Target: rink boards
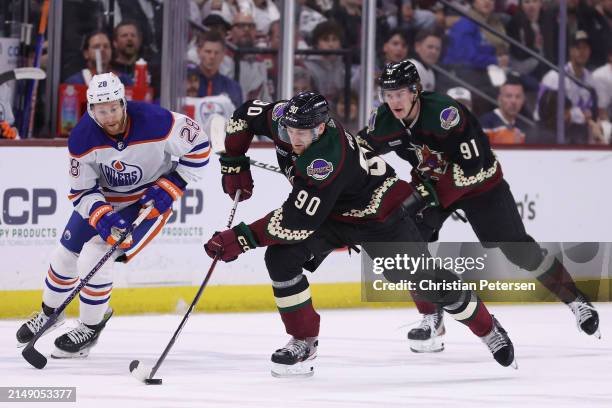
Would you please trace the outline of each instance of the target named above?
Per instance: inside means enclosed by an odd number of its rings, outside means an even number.
[[[37,307],[50,255],[61,235],[72,209],[67,197],[69,179],[66,147],[3,147],[0,151],[0,215],[0,257],[4,264],[0,280],[0,317],[20,317]],[[612,213],[608,209],[612,196],[607,180],[612,163],[612,152],[579,150],[500,150],[497,154],[529,233],[540,241],[611,241],[609,229],[612,224]],[[185,197],[175,205],[175,213],[160,235],[130,263],[115,267],[113,304],[119,313],[165,312],[183,308],[190,302],[210,263],[201,246],[214,231],[223,229],[232,201],[221,191],[218,160],[212,158],[205,179],[196,185],[190,185]],[[255,249],[229,264],[219,264],[202,301],[203,310],[226,311],[270,310],[275,308],[263,259],[264,249]],[[360,260],[358,255],[342,251],[332,254],[311,279],[316,303],[320,307],[340,307],[363,306],[360,301]],[[255,185],[253,198],[239,205],[236,220],[250,223],[281,205],[290,190],[290,185],[282,175],[267,170],[252,168]],[[448,221],[441,235],[443,241],[476,241],[475,236],[468,225],[454,219]],[[257,148],[250,151],[251,158],[264,163],[276,164],[274,149]],[[393,155],[384,158],[406,178],[410,167]],[[578,280],[595,277],[577,275]]]

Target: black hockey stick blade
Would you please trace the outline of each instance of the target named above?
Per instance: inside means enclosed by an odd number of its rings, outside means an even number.
[[[33,67],[25,67],[23,68],[17,68],[0,74],[0,85],[8,81],[13,80],[31,79],[32,80],[41,80],[46,78],[46,73],[42,69]]]
[[[38,369],[42,369],[46,366],[47,362],[47,358],[41,354],[38,350],[36,350],[34,346],[35,342],[31,342],[22,350],[22,355],[25,360],[34,367]]]

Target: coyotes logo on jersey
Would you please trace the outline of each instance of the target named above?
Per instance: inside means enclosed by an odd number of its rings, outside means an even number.
[[[432,150],[426,145],[421,146],[411,143],[410,150],[414,151],[419,161],[419,163],[415,170],[426,176],[435,180],[438,180],[440,176],[445,174],[448,167],[448,162],[443,158],[443,153]]]

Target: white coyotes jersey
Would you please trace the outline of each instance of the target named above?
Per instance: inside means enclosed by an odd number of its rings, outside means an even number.
[[[160,177],[174,170],[187,182],[196,182],[202,178],[202,172],[209,160],[210,148],[208,136],[200,124],[179,113],[172,112],[155,105],[135,102],[127,102],[128,125],[124,137],[118,141],[110,137],[86,114],[72,131],[68,141],[70,157],[70,171],[71,189],[69,198],[81,216],[88,219],[91,206],[98,201],[109,202],[115,209],[121,209],[135,203],[149,186],[153,185]]]

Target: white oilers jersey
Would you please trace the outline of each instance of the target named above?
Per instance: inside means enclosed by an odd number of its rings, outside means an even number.
[[[187,183],[196,182],[202,178],[202,172],[209,160],[210,148],[208,136],[200,124],[179,113],[171,112],[156,105],[134,102],[127,102],[128,123],[124,137],[118,140],[110,137],[88,115],[83,117],[72,131],[68,139],[69,155],[69,165],[71,185],[70,198],[75,208],[84,218],[88,218],[91,207],[96,201],[104,201],[110,203],[115,209],[121,209],[138,201],[146,189],[155,183],[158,178],[172,171],[176,171]]]

